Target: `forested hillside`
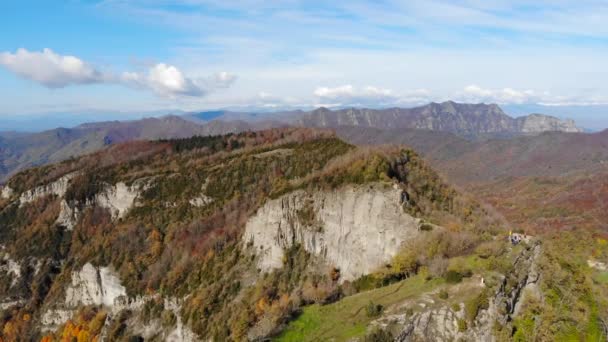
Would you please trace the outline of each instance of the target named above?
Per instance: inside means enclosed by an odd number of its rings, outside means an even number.
[[[0,194],[0,275],[1,335],[3,341],[124,340],[258,340],[262,339],[299,340],[305,339],[372,340],[410,336],[420,339],[483,339],[493,336],[509,340],[531,329],[540,337],[599,336],[606,303],[585,300],[601,293],[602,274],[594,275],[586,268],[579,268],[578,283],[569,282],[559,251],[561,242],[545,244],[530,236],[514,247],[507,238],[510,225],[491,210],[450,187],[414,151],[398,146],[359,148],[342,141],[329,131],[306,129],[279,129],[256,132],[119,144],[93,154],[23,171],[11,178]],[[605,241],[588,236],[595,244],[594,259],[606,259]],[[540,309],[543,313],[541,321],[529,321]],[[569,299],[565,304],[557,300],[567,293]],[[562,327],[551,328],[564,319]]]

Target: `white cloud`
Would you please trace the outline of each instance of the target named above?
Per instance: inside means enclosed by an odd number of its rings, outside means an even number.
[[[560,100],[560,98],[553,96],[548,92],[540,92],[532,90],[518,90],[508,87],[496,90],[482,88],[476,85],[469,85],[461,92],[457,93],[454,97],[456,99],[465,102],[489,102],[501,104],[518,104],[544,102],[551,102]]]
[[[109,77],[77,57],[71,56],[62,56],[57,54],[50,49],[45,48],[40,52],[31,52],[25,49],[18,49],[16,53],[4,52],[0,53],[0,64],[9,70],[20,76],[37,82],[51,88],[58,88],[76,84],[87,84],[105,82]]]
[[[221,72],[207,78],[193,79],[187,77],[175,66],[159,63],[150,68],[147,74],[128,72],[123,73],[121,80],[131,86],[150,89],[159,95],[165,97],[188,96],[203,96],[214,89],[225,88],[230,86],[236,79],[235,75],[225,72]]]
[[[319,101],[326,103],[330,102],[336,105],[360,105],[373,104],[378,105],[394,103],[399,98],[389,89],[379,88],[371,86],[367,86],[361,89],[357,89],[351,85],[345,85],[331,88],[329,87],[317,87],[313,93]]]
[[[223,71],[225,72],[220,72],[215,74],[213,77],[214,84],[213,85],[218,88],[226,88],[230,86],[236,81],[237,77],[236,75],[230,73]]]
[[[367,86],[360,89],[356,88],[351,85],[345,85],[332,88],[328,87],[317,87],[312,94],[317,98],[318,103],[322,103],[326,106],[390,106],[419,104],[428,102],[430,98],[430,94],[428,90],[424,89],[419,89],[405,92],[397,93],[390,89],[371,86]]]
[[[19,49],[16,53],[4,52],[0,54],[0,64],[16,74],[23,77],[39,83],[50,88],[59,88],[71,85],[101,83],[114,83],[142,89],[150,89],[160,96],[172,98],[182,96],[200,97],[215,89],[226,88],[236,81],[236,76],[227,72],[220,72],[206,78],[189,78],[177,67],[163,63],[159,63],[150,68],[147,73],[125,72],[120,76],[107,72],[101,72],[89,64],[74,56],[62,56],[49,49],[45,49],[41,52],[31,52],[25,49]]]

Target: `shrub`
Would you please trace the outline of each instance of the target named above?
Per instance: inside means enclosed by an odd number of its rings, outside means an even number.
[[[435,277],[441,277],[445,276],[449,263],[448,259],[445,258],[441,256],[435,256],[431,261],[428,267],[430,274]]]
[[[426,231],[432,231],[433,229],[433,225],[426,223],[422,223],[419,228],[421,229],[419,230]]]
[[[488,296],[485,289],[476,296],[469,300],[465,301],[465,316],[469,323],[473,323],[477,316],[480,310],[489,308],[489,301]]]
[[[468,327],[467,322],[465,319],[458,319],[457,323],[458,327],[458,331],[461,332],[462,332],[466,331]]]
[[[463,275],[462,274],[458,272],[453,270],[449,270],[446,274],[445,278],[448,283],[458,283],[462,281]]]
[[[366,313],[367,317],[371,317],[370,318],[379,316],[382,312],[383,310],[383,306],[379,304],[374,304],[371,300],[366,307]]]
[[[505,242],[498,240],[491,241],[485,242],[479,245],[476,249],[476,254],[481,258],[486,259],[492,256],[498,256],[504,253],[505,247]]]
[[[394,337],[393,336],[389,331],[378,328],[374,328],[369,334],[365,336],[364,341],[365,342],[390,342],[394,341]]]

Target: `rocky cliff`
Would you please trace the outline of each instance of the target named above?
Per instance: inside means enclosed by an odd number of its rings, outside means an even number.
[[[562,120],[554,117],[541,114],[530,114],[530,115],[522,117],[516,119],[516,124],[517,130],[523,133],[536,133],[548,131],[573,132],[583,132],[582,129],[577,127],[574,121],[570,119]]]
[[[535,134],[547,131],[582,132],[572,120],[561,120],[557,118],[540,114],[535,114],[518,118],[513,118],[504,113],[498,105],[492,104],[464,104],[449,101],[441,103],[435,103],[413,108],[397,108],[381,109],[351,108],[335,110],[321,108],[302,115],[295,121],[301,125],[315,127],[329,127],[352,126],[370,127],[384,129],[408,128],[449,132],[466,136],[476,136],[492,134]]]
[[[359,149],[338,139],[331,132],[308,129],[286,129],[230,135],[119,145],[93,155],[21,173],[12,178],[0,204],[0,297],[2,308],[0,337],[8,342],[25,335],[27,340],[56,339],[85,331],[99,339],[114,340],[141,339],[163,341],[264,339],[276,335],[305,305],[327,303],[373,288],[413,277],[429,260],[411,244],[419,238],[457,240],[466,249],[452,248],[460,254],[470,250],[479,242],[467,233],[485,213],[449,186],[412,151],[398,147]],[[475,231],[490,235],[491,220],[487,220]]]
[[[243,238],[246,245],[251,243],[259,257],[259,267],[265,271],[281,267],[283,263],[284,250],[296,244],[302,245],[305,250],[324,259],[331,265],[340,270],[342,280],[352,280],[369,273],[390,262],[392,257],[398,252],[404,242],[419,235],[419,224],[420,220],[409,215],[403,209],[403,191],[397,186],[393,187],[383,184],[370,184],[362,186],[342,188],[338,190],[309,193],[302,191],[297,191],[266,203],[247,223]]]
[[[441,304],[439,300],[434,299],[439,291],[435,291],[407,301],[387,310],[386,314],[372,323],[372,327],[392,328],[396,330],[395,341],[452,341],[456,340],[475,341],[497,341],[496,332],[517,317],[519,307],[527,300],[533,299],[540,300],[541,296],[537,288],[539,280],[538,259],[542,250],[537,240],[527,245],[516,255],[512,270],[509,274],[501,275],[497,286],[489,285],[486,280],[478,276],[450,288],[445,293],[452,297],[456,297],[457,301],[451,305]],[[417,307],[415,311],[403,312],[404,308]],[[472,301],[465,302],[466,298],[477,293]],[[464,299],[461,303],[457,299]],[[469,304],[474,302],[476,306]]]

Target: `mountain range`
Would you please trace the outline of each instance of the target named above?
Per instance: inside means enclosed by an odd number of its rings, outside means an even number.
[[[433,103],[419,107],[406,109],[402,108],[393,108],[380,110],[351,108],[333,111],[325,108],[320,108],[309,113],[305,113],[295,121],[305,126],[324,127],[351,126],[360,126],[387,129],[403,128],[420,129],[449,132],[468,137],[476,137],[488,134],[504,134],[508,135],[525,134],[534,134],[547,131],[582,132],[572,120],[563,121],[553,117],[539,114],[533,114],[517,118],[512,118],[504,113],[498,105],[474,104],[462,104],[450,101],[442,103]]]
[[[110,144],[124,141],[187,137],[195,135],[213,135],[274,127],[295,126],[334,128],[342,126],[367,127],[382,129],[413,129],[452,133],[468,139],[482,139],[523,135],[532,135],[547,131],[578,132],[582,131],[570,120],[563,121],[550,116],[535,114],[517,118],[512,118],[507,115],[496,105],[474,104],[460,104],[452,102],[443,102],[409,109],[397,108],[380,110],[370,109],[351,109],[332,110],[321,108],[308,112],[296,111],[269,113],[243,113],[222,111],[191,113],[181,116],[170,115],[162,118],[150,118],[138,120],[89,123],[70,128],[61,128],[35,133],[0,132],[0,181],[17,171],[25,168],[57,161],[91,152]]]
[[[500,340],[601,340],[607,336],[608,306],[608,211],[606,178],[608,174],[608,132],[580,133],[574,124],[536,115],[514,120],[492,105],[467,105],[448,102],[411,109],[372,110],[353,109],[265,114],[210,112],[124,122],[95,123],[31,134],[10,132],[1,134],[5,181],[0,188],[0,341],[44,340],[179,341],[305,341]]]

